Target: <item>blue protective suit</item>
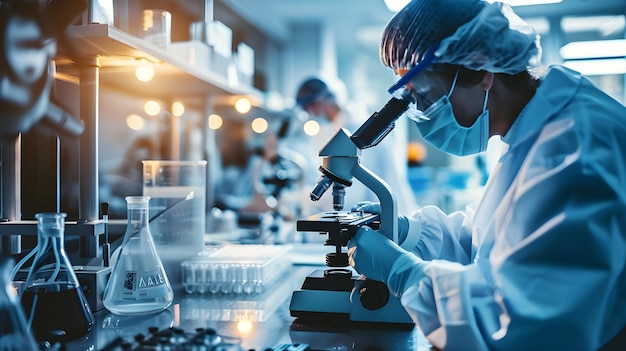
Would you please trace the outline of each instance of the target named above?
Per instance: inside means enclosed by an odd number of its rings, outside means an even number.
[[[626,108],[600,91],[581,75],[562,67],[552,67],[535,94],[503,139],[509,147],[492,174],[480,201],[463,211],[447,214],[432,206],[423,207],[410,219],[409,240],[415,243],[412,249],[422,260],[405,254],[396,260],[390,272],[390,286],[400,286],[401,301],[432,344],[446,350],[597,350],[615,336],[626,324]]]

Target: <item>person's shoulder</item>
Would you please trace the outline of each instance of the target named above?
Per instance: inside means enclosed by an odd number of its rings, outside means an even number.
[[[551,67],[542,83],[549,85],[555,89],[550,88],[544,90],[547,95],[547,100],[563,106],[559,114],[579,120],[587,120],[592,126],[604,123],[611,125],[617,125],[626,126],[626,107],[597,86],[587,77],[579,72],[570,69],[566,67],[557,65]]]

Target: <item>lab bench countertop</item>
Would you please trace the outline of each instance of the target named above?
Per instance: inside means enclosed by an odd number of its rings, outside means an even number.
[[[398,326],[369,323],[355,323],[336,320],[330,317],[321,319],[316,322],[302,320],[291,316],[289,309],[292,292],[300,288],[306,276],[315,270],[322,268],[323,256],[328,247],[317,244],[295,245],[291,252],[293,266],[264,292],[259,294],[188,293],[181,287],[176,287],[174,301],[170,307],[157,314],[134,316],[117,316],[104,309],[94,313],[96,324],[86,336],[68,344],[68,351],[108,350],[112,344],[121,340],[131,340],[139,334],[148,335],[149,330],[166,330],[170,328],[191,336],[198,330],[214,330],[226,344],[234,348],[213,348],[217,350],[265,350],[288,344],[308,344],[311,350],[431,350],[431,346],[416,326]]]

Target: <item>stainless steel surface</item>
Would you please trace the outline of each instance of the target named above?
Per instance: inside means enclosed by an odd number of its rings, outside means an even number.
[[[96,312],[102,310],[104,307],[102,300],[104,291],[111,272],[111,267],[89,266],[73,266],[74,270],[80,285],[82,287],[92,312]]]
[[[206,202],[206,209],[212,209],[215,205],[219,182],[222,176],[221,159],[217,141],[216,130],[209,128],[208,118],[203,118],[202,132],[203,148],[202,147],[203,158],[207,160]],[[207,96],[203,104],[204,116],[209,116],[214,113],[215,97],[211,96]]]
[[[98,219],[93,221],[66,221],[65,234],[67,236],[83,236],[87,237],[92,236],[96,236],[104,233],[104,222]],[[37,236],[37,222],[34,220],[20,220],[16,221],[0,222],[0,235],[17,235],[17,234],[26,236],[28,235]]]
[[[83,63],[88,65],[80,70],[80,117],[85,125],[85,129],[80,139],[80,165],[79,180],[80,186],[79,221],[91,221],[99,219],[98,180],[98,129],[99,107],[98,103],[99,95],[99,59],[95,57],[90,59],[85,59]],[[98,256],[98,237],[80,237],[80,256],[84,258],[92,258]]]
[[[313,350],[431,350],[430,346],[418,329],[386,326],[379,324],[364,324],[335,322],[330,319],[315,323],[307,323],[290,316],[289,307],[292,292],[300,287],[305,277],[320,266],[295,264],[285,276],[268,291],[259,295],[194,295],[176,290],[174,304],[160,314],[125,318],[114,316],[104,309],[95,314],[97,327],[83,340],[72,342],[68,347],[68,351],[83,350],[100,350],[117,337],[131,338],[139,333],[147,333],[149,327],[167,328],[176,326],[192,333],[197,328],[214,328],[218,334],[239,340],[243,350],[262,350],[282,344],[293,343],[308,343]],[[311,255],[311,250],[320,251],[303,246],[303,256]],[[294,263],[303,262],[295,258]],[[309,261],[304,256],[302,261]],[[314,244],[317,248],[322,245]]]
[[[2,144],[0,148],[2,153],[1,178],[1,186],[0,191],[1,197],[2,218],[12,221],[19,221],[21,218],[21,198],[20,194],[21,184],[21,134],[13,136],[4,136],[2,139]],[[21,254],[21,241],[20,236],[16,235],[10,236],[0,236],[0,254],[4,255]]]

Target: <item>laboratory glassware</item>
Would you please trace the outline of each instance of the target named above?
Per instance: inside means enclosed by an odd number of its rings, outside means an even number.
[[[268,290],[291,268],[292,264],[287,254],[291,248],[285,245],[237,244],[229,244],[221,247],[206,247],[194,257],[185,261],[181,265],[183,280],[183,285],[187,293],[212,294],[261,294]]]
[[[50,332],[61,330],[65,331],[68,340],[73,340],[88,334],[95,322],[92,312],[64,248],[64,234],[66,213],[36,213],[38,236],[37,251],[26,280],[25,287],[21,294],[21,304],[26,318],[36,339],[43,340],[47,338]]]
[[[106,287],[103,298],[103,304],[111,313],[119,315],[129,315],[154,313],[164,310],[172,303],[174,294],[160,258],[156,250],[148,224],[149,196],[127,196],[127,226],[118,257],[113,266],[113,270]]]
[[[171,42],[171,13],[167,11],[158,9],[147,9],[143,11],[142,26],[142,32],[141,32],[143,39],[161,48],[167,48]]]
[[[207,161],[161,160],[143,160],[143,191],[142,196],[150,196],[149,217],[149,228],[155,246],[173,289],[181,290],[182,282],[180,264],[201,250],[204,246],[204,240],[206,229],[206,183]]]
[[[0,350],[5,351],[16,351],[20,350],[31,351],[38,351],[39,349],[26,323],[23,311],[17,299],[17,293],[11,282],[9,277],[10,267],[13,262],[10,258],[0,256]]]

